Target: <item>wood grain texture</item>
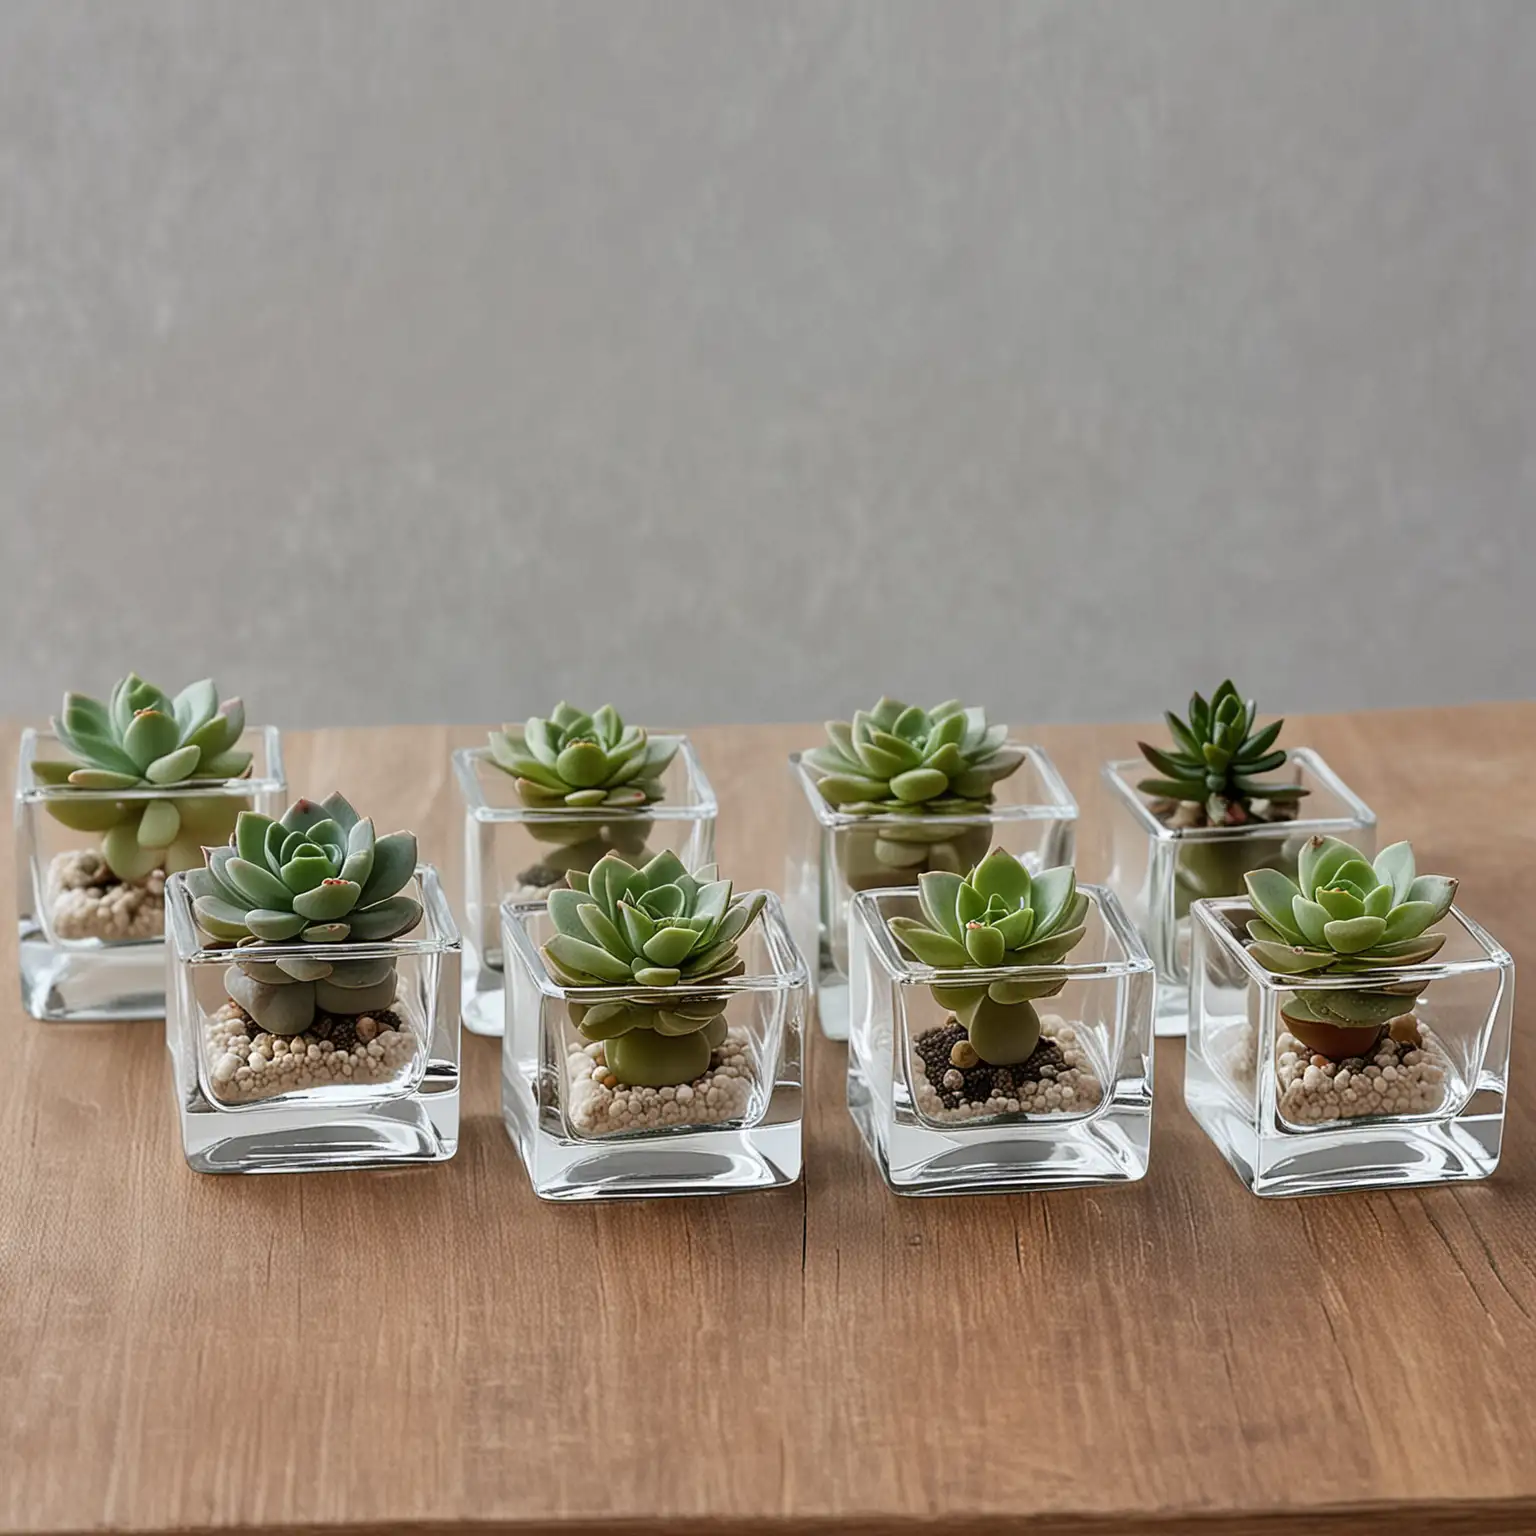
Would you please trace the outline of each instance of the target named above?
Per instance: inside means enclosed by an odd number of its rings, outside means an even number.
[[[0,1530],[229,1529],[692,1533],[1031,1533],[1536,1530],[1536,1155],[1524,1042],[1517,1042],[1511,1117],[1500,1174],[1486,1185],[1272,1203],[1249,1197],[1182,1108],[1180,1043],[1160,1044],[1151,1174],[1138,1186],[1038,1196],[903,1201],[886,1193],[842,1106],[843,1047],[812,1041],[805,1180],[795,1189],[717,1199],[556,1208],[535,1200],[498,1118],[496,1044],[466,1038],[467,1113],[459,1156],[447,1166],[399,1172],[251,1179],[194,1176],[181,1162],[160,1025],[43,1026],[20,1012],[13,944],[0,965]],[[1527,764],[1536,752],[1536,704],[1297,719],[1287,739],[1317,746],[1379,811],[1387,837],[1412,836],[1424,868],[1459,873],[1462,901],[1527,965],[1536,959],[1536,835]],[[316,733],[286,742],[294,791],[344,789],[386,826],[413,825],[457,892],[461,817],[447,753],[478,732],[428,728]],[[815,739],[804,727],[696,730],[721,802],[720,858],[740,883],[779,885],[785,751]],[[1134,743],[1131,727],[1034,730],[1085,802],[1085,871],[1096,873],[1098,760]]]

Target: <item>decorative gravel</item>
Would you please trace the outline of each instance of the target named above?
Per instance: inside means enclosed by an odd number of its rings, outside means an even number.
[[[709,1069],[690,1084],[658,1088],[623,1085],[608,1071],[603,1045],[597,1042],[571,1052],[566,1064],[569,1119],[579,1133],[590,1136],[692,1125],[712,1125],[746,1118],[756,1080],[746,1031],[730,1026],[724,1043],[714,1051]]]
[[[1452,1064],[1438,1038],[1410,1015],[1406,1026],[1399,1020],[1393,1033],[1383,1038],[1370,1058],[1354,1057],[1336,1063],[1311,1051],[1297,1039],[1282,1030],[1277,1042],[1276,1067],[1278,1078],[1280,1115],[1291,1123],[1308,1124],[1370,1116],[1419,1115],[1433,1113],[1444,1101]]]
[[[294,1037],[263,1033],[250,1017],[231,1000],[203,1025],[210,1081],[215,1096],[224,1102],[245,1103],[300,1089],[386,1082],[406,1073],[414,1061],[417,1041],[414,1034],[393,1009],[359,1016],[319,1015],[310,1029]]]
[[[926,1031],[914,1039],[911,1065],[916,1106],[925,1119],[942,1123],[958,1123],[1007,1114],[1034,1116],[1078,1116],[1096,1109],[1103,1097],[1103,1086],[1092,1071],[1087,1054],[1079,1043],[1076,1027],[1056,1015],[1042,1015],[1042,1041],[1027,1061],[1014,1067],[998,1067],[981,1062],[962,1068],[951,1059],[956,1045],[969,1040],[963,1025],[952,1018],[947,1025]]]
[[[119,941],[162,937],[164,930],[164,872],[157,869],[141,880],[119,881],[96,849],[81,849],[60,853],[50,862],[45,881],[53,932],[64,941],[92,940]]]

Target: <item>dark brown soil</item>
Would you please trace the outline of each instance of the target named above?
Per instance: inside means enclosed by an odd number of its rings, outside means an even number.
[[[1063,1052],[1053,1039],[1044,1037],[1025,1063],[1009,1067],[981,1063],[966,1069],[955,1068],[949,1056],[955,1044],[968,1038],[965,1028],[953,1017],[947,1025],[927,1031],[914,1040],[914,1047],[925,1067],[928,1079],[947,1109],[957,1109],[962,1103],[979,1104],[993,1098],[1018,1098],[1021,1086],[1053,1078],[1067,1066]],[[945,1073],[959,1069],[962,1077],[961,1086],[953,1088],[944,1086]]]

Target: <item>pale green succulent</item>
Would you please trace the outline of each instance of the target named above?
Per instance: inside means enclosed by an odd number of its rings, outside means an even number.
[[[612,854],[600,859],[588,876],[572,871],[570,888],[552,891],[547,910],[556,931],[541,950],[554,978],[567,987],[632,986],[654,991],[712,983],[742,972],[736,943],[762,910],[766,897],[733,898],[733,887],[711,864],[690,875],[673,852],[663,852],[639,869]],[[588,1004],[570,1001],[571,1020],[586,1039],[605,1042],[606,1065],[621,1082],[658,1088],[692,1082],[708,1069],[713,1049],[725,1041],[725,995],[675,999],[649,995]]]
[[[416,872],[417,840],[412,832],[397,832],[376,838],[372,819],[362,819],[339,792],[320,803],[298,799],[278,821],[252,811],[240,813],[231,846],[207,850],[207,866],[186,875],[198,924],[213,938],[240,945],[224,980],[230,996],[267,1032],[289,1036],[306,1030],[318,1010],[352,1016],[390,1007],[395,998],[397,978],[393,957],[332,961],[325,947],[343,943],[384,943],[410,931],[422,918],[422,902],[402,892]],[[274,945],[312,947],[312,953],[261,959],[262,948]]]
[[[826,722],[828,744],[805,752],[802,761],[816,773],[816,787],[823,799],[847,816],[881,818],[868,828],[845,828],[836,839],[836,854],[845,882],[854,890],[914,882],[927,869],[960,874],[985,855],[992,835],[984,819],[993,800],[995,785],[1018,770],[1024,759],[1024,749],[1007,743],[1007,726],[987,724],[984,710],[949,701],[927,711],[883,697],[872,710],[856,712],[851,722]]]
[[[626,726],[610,704],[589,715],[561,701],[549,718],[531,717],[521,726],[508,725],[488,737],[493,761],[514,777],[519,798],[532,809],[638,808],[663,798],[662,776],[678,750],[677,739],[652,740],[642,727]]]
[[[994,785],[1017,771],[1024,759],[1024,749],[1007,744],[1007,726],[987,726],[985,711],[951,700],[928,711],[883,697],[871,711],[857,711],[851,722],[826,722],[829,744],[806,752],[803,760],[818,772],[817,788],[827,802],[847,814],[977,814],[991,803]]]
[[[1248,923],[1249,953],[1261,966],[1277,974],[1363,979],[1386,968],[1410,967],[1431,959],[1444,944],[1446,935],[1426,931],[1450,911],[1457,886],[1455,878],[1417,874],[1411,845],[1404,840],[1383,850],[1371,864],[1352,846],[1334,837],[1311,837],[1301,852],[1296,881],[1275,870],[1252,871],[1245,880],[1258,917]],[[1321,1054],[1351,1056],[1369,1049],[1392,1019],[1411,1012],[1424,983],[1407,983],[1387,987],[1322,989],[1296,992],[1281,1008],[1292,1033]]]
[[[514,779],[519,800],[531,809],[546,812],[568,809],[581,813],[567,818],[548,814],[529,818],[523,825],[529,837],[543,849],[537,862],[517,872],[517,884],[540,890],[559,885],[571,871],[588,872],[604,854],[617,853],[638,866],[651,858],[647,844],[654,823],[642,814],[645,807],[663,798],[663,776],[679,748],[678,738],[654,739],[639,727],[627,727],[610,705],[589,715],[561,702],[549,718],[533,717],[521,726],[509,725],[489,737],[492,760]]]
[[[75,762],[35,760],[32,773],[40,782],[95,791],[165,789],[240,778],[251,773],[252,755],[236,746],[246,726],[243,705],[237,697],[220,705],[216,684],[207,679],[189,685],[174,699],[132,673],[115,685],[107,705],[82,694],[66,693],[62,714],[51,722],[57,738]],[[167,796],[120,801],[49,799],[48,812],[73,830],[102,833],[102,856],[119,880],[141,880],[157,867],[173,871],[197,866],[205,840],[226,837],[241,804],[237,799],[195,798]]]
[[[946,970],[1046,967],[1058,964],[1084,938],[1090,898],[1077,891],[1074,868],[1063,865],[1034,875],[1004,849],[995,849],[964,878],[947,872],[927,872],[918,879],[921,920],[897,915],[887,920],[892,935],[922,964]],[[1032,1000],[1058,994],[1065,985],[1065,975],[995,980],[987,984],[944,983],[930,987],[936,1000],[956,1014],[979,1058],[991,1065],[1010,1066],[1027,1061],[1039,1044],[1041,1025]]]

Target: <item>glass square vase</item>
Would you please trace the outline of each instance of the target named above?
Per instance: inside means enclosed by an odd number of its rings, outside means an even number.
[[[506,1024],[502,1047],[502,1116],[539,1197],[556,1200],[715,1194],[790,1184],[800,1177],[804,1030],[809,978],[776,897],[769,893],[761,916],[738,941],[744,973],[708,984],[652,989],[625,987],[565,987],[550,975],[539,948],[555,933],[544,904],[506,902],[503,907],[503,947],[507,957]],[[576,1025],[585,1008],[607,1002],[723,1005],[718,1042],[697,1035],[699,1074],[688,1082],[660,1087],[626,1087],[607,1068],[608,1043],[587,1038]]]
[[[168,921],[166,1033],[185,1157],[195,1171],[210,1173],[298,1172],[383,1167],[444,1161],[455,1154],[459,1138],[460,1056],[459,1007],[461,941],[434,867],[420,863],[406,892],[422,901],[423,921],[409,934],[384,943],[346,943],[323,946],[326,961],[361,961],[392,969],[396,982],[393,1002],[361,1012],[328,1009],[319,997],[313,1023],[297,1036],[267,1034],[230,998],[225,979],[236,948],[210,940],[196,928],[184,875],[173,875],[165,884]],[[262,945],[261,960],[315,956],[315,945]]]
[[[855,893],[908,885],[915,891],[920,873],[936,868],[965,873],[996,847],[1004,848],[1033,871],[1073,862],[1078,805],[1049,757],[1039,748],[1012,741],[1026,754],[1018,771],[996,785],[994,804],[983,814],[972,816],[850,815],[830,805],[816,788],[817,775],[796,752],[790,755],[785,885],[785,904],[794,938],[810,965],[822,1034],[840,1042],[849,1038],[849,905]]]
[[[1149,1157],[1153,1076],[1153,966],[1134,928],[1111,892],[1083,884],[1090,906],[1085,937],[1061,966],[940,971],[910,960],[888,931],[890,917],[920,915],[916,893],[903,889],[861,892],[852,899],[850,921],[850,1029],[847,1074],[848,1108],[891,1190],[920,1195],[1029,1191],[1133,1181],[1145,1175]],[[1000,1069],[972,1059],[965,1029],[932,989],[937,985],[975,985],[1004,981],[1043,981],[1051,990],[1033,1003],[1042,1025],[1040,1045],[1021,1066]]]
[[[672,851],[690,871],[713,861],[717,802],[689,738],[653,734],[653,740],[677,740],[680,748],[663,775],[663,800],[638,810],[533,810],[519,800],[513,777],[498,766],[485,746],[454,752],[454,766],[464,804],[464,923],[465,956],[462,1005],[463,1025],[473,1033],[497,1038],[503,1034],[505,1013],[500,908],[503,901],[537,901],[562,884],[569,869],[585,872],[604,854],[616,853],[632,864],[642,864],[662,851]]]
[[[1257,914],[1246,897],[1194,903],[1190,1026],[1186,1049],[1185,1097],[1193,1116],[1255,1195],[1281,1196],[1480,1179],[1492,1174],[1499,1160],[1505,1111],[1514,991],[1514,960],[1481,927],[1454,907],[1438,927],[1448,941],[1431,962],[1347,978],[1283,977],[1263,969],[1246,952],[1246,923]],[[1412,1012],[1326,1040],[1285,1017],[1310,995],[1341,990],[1378,1000],[1413,996]]]
[[[34,764],[73,761],[51,730],[26,729],[21,740],[14,805],[20,982],[23,1004],[33,1018],[50,1021],[136,1020],[165,1017],[165,870],[159,868],[139,880],[118,881],[101,855],[106,830],[140,814],[150,802],[169,800],[177,806],[180,827],[206,846],[227,843],[241,809],[279,815],[287,795],[279,732],[271,726],[247,728],[236,745],[253,753],[248,777],[161,789],[89,790],[45,782]]]
[[[1217,828],[1170,826],[1160,819],[1136,784],[1153,772],[1141,758],[1105,762],[1101,775],[1109,797],[1109,870],[1104,879],[1129,913],[1153,960],[1157,975],[1156,1034],[1182,1037],[1188,1028],[1191,931],[1189,908],[1196,899],[1242,896],[1246,872],[1271,867],[1295,878],[1300,850],[1313,835],[1333,836],[1355,845],[1368,860],[1376,851],[1376,816],[1312,749],[1296,748],[1273,780],[1304,785],[1303,814],[1294,819]]]

